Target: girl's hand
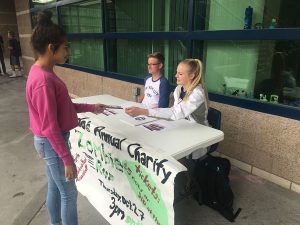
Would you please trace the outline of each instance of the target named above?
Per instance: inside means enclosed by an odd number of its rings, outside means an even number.
[[[95,109],[94,113],[98,114],[103,112],[105,110],[106,106],[107,105],[101,104],[95,104]]]
[[[65,168],[65,178],[68,180],[72,180],[76,178],[77,178],[77,169],[75,164],[74,163],[70,165],[65,165],[64,170]]]
[[[147,117],[148,113],[148,110],[146,109],[141,108],[137,107],[130,107],[125,109],[125,113],[126,113],[131,116],[134,117],[141,115],[146,115]]]

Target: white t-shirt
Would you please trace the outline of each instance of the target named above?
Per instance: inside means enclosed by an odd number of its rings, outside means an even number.
[[[149,109],[156,108],[163,108],[168,107],[169,101],[169,83],[167,79],[163,76],[161,76],[158,80],[154,81],[152,80],[152,76],[150,75],[145,78],[145,83],[144,98],[142,102],[142,104],[146,106],[145,107]]]

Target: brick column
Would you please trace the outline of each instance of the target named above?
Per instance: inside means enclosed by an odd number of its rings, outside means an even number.
[[[17,20],[16,19],[15,6],[13,1],[1,1],[0,8],[0,35],[3,37],[5,50],[5,57],[7,57],[9,56],[9,52],[7,48],[8,39],[7,36],[8,30],[11,30],[18,34]],[[7,68],[9,68],[9,65],[7,65]]]
[[[27,77],[29,69],[34,62],[34,53],[31,47],[30,43],[30,39],[32,31],[31,22],[31,17],[29,11],[29,1],[27,0],[15,0],[15,9],[17,20],[17,24],[19,32],[19,38],[22,50],[22,57],[24,68],[24,73]]]

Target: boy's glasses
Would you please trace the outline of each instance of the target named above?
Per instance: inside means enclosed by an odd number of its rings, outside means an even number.
[[[148,63],[145,65],[150,66],[155,66],[160,64],[161,63],[152,64],[148,64]]]

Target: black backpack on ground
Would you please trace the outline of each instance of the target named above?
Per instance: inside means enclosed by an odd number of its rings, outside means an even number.
[[[204,204],[218,211],[227,219],[231,222],[233,222],[239,214],[242,208],[239,208],[234,214],[233,207],[233,202],[234,196],[230,186],[228,176],[230,171],[231,165],[229,160],[224,158],[208,155],[207,158],[197,162],[195,168],[194,173],[194,177],[198,187],[198,192],[194,193],[194,196],[200,205]]]

